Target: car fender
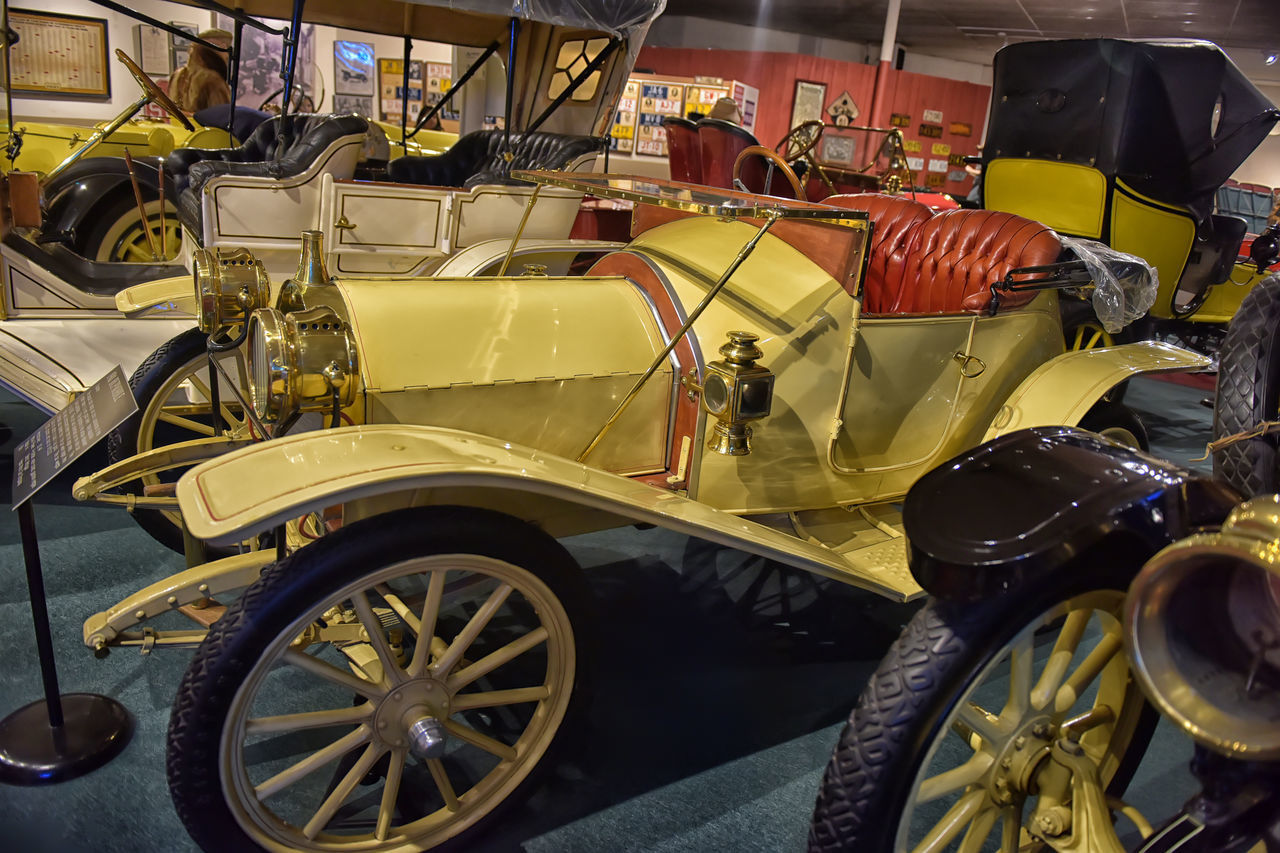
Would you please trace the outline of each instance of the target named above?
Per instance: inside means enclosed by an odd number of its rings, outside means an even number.
[[[555,536],[635,522],[649,523],[771,559],[903,601],[922,594],[909,575],[858,568],[832,549],[730,514],[681,495],[524,446],[464,431],[413,425],[370,425],[311,432],[257,444],[205,462],[184,474],[176,489],[186,528],[195,536],[216,545],[236,544],[254,534],[338,504],[352,504],[347,521],[412,502],[484,507],[510,512],[540,526]]]
[[[128,166],[122,157],[96,157],[76,161],[43,189],[48,203],[44,229],[45,233],[68,232],[83,224],[89,216],[104,200],[113,197],[118,193],[133,193]],[[136,157],[134,161],[134,171],[144,198],[149,201],[158,197],[159,177],[158,166],[160,159],[153,157]],[[172,187],[168,186],[166,195],[172,195]]]
[[[1022,381],[996,413],[983,439],[988,441],[1001,435],[1029,427],[1078,424],[1093,405],[1118,384],[1136,375],[1186,371],[1207,367],[1211,361],[1203,355],[1163,342],[1144,341],[1136,343],[1067,352],[1043,364]]]
[[[131,286],[123,289],[115,295],[116,308],[131,319],[151,315],[182,313],[196,315],[198,307],[191,278],[168,278]]]

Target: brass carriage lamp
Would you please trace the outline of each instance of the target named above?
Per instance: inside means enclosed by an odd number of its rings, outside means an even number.
[[[775,376],[772,371],[756,363],[764,354],[755,344],[759,336],[746,331],[729,331],[728,342],[718,349],[725,359],[707,363],[705,381],[702,388],[703,406],[717,418],[707,448],[724,455],[737,456],[750,454],[751,428],[747,425],[749,421],[762,419],[770,414]]]
[[[193,262],[198,328],[206,334],[213,334],[222,329],[243,323],[252,311],[270,305],[271,291],[269,276],[262,263],[245,248],[201,248],[194,253]]]

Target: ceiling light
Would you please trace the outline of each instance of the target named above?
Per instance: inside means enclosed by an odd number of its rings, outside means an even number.
[[[1266,55],[1265,62],[1266,65],[1270,66],[1275,64],[1280,57],[1280,54],[1273,52]]]

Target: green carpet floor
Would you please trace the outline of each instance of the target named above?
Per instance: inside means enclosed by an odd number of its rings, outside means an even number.
[[[576,734],[574,753],[548,773],[540,789],[473,848],[479,853],[600,851],[802,851],[817,784],[842,722],[884,650],[914,610],[842,587],[804,583],[789,587],[793,613],[781,617],[769,595],[756,593],[725,567],[737,559],[664,531],[625,529],[565,541],[588,572],[601,618],[600,673],[588,725]],[[46,788],[0,787],[0,836],[7,851],[194,852],[170,804],[164,777],[164,739],[172,697],[191,652],[167,650],[147,655],[119,650],[99,661],[80,642],[83,618],[141,586],[181,568],[181,558],[156,544],[120,511],[74,505],[62,481],[39,495],[36,511],[62,690],[100,692],[120,700],[137,719],[137,734],[122,756],[82,779]],[[0,670],[0,716],[41,697],[15,515],[0,515]],[[1137,380],[1126,397],[1150,428],[1154,452],[1183,465],[1203,451],[1211,412],[1198,404],[1205,392],[1161,382]],[[1163,723],[1129,798],[1152,818],[1171,813],[1195,788],[1185,769],[1190,743]],[[6,501],[12,478],[12,447],[44,419],[41,414],[8,396],[0,398],[0,420],[15,431],[0,451],[0,492]]]

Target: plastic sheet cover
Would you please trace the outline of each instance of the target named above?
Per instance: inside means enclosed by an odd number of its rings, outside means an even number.
[[[1143,259],[1137,256],[1118,251],[1099,242],[1060,235],[1061,243],[1083,261],[1091,276],[1095,285],[1092,297],[1094,312],[1107,333],[1114,334],[1145,314],[1154,303],[1159,285],[1157,271]]]
[[[409,0],[422,5],[437,6],[467,12],[473,12],[545,22],[561,26],[569,26],[606,32],[629,39],[638,32],[642,38],[650,23],[665,9],[666,0]]]

